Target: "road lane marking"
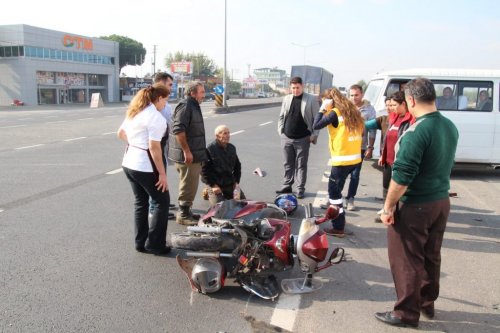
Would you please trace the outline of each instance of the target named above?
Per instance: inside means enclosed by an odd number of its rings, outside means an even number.
[[[107,175],[111,175],[116,174],[123,171],[123,169],[121,168],[117,169],[104,173]]]
[[[78,140],[85,139],[88,137],[79,137],[75,138],[72,138],[64,140],[62,141],[68,142]]]
[[[34,118],[21,118],[18,120],[31,120]]]
[[[238,131],[230,133],[231,136],[243,133],[244,131],[245,133],[245,130],[242,130]]]
[[[0,213],[4,211],[3,209],[0,209]]]
[[[0,129],[3,128],[14,128],[28,126],[24,124],[22,125],[15,125],[0,127]]]
[[[104,117],[118,117],[118,115],[107,115]]]
[[[75,119],[78,121],[84,120],[95,119],[91,117],[87,118],[83,118]]]
[[[273,123],[273,121],[268,121],[270,122],[267,122],[259,124],[259,126],[263,126]]]
[[[68,122],[65,120],[61,120],[59,121],[47,122],[47,124],[50,124],[61,123]]]
[[[273,312],[270,322],[271,325],[277,326],[285,329],[293,332],[293,329],[298,312],[301,298],[300,295],[281,294]]]
[[[107,135],[116,134],[116,132],[114,131],[112,132],[108,132],[101,134],[103,135]]]
[[[14,149],[19,150],[31,148],[42,146],[45,144],[37,144],[35,145],[25,146],[16,148]]]

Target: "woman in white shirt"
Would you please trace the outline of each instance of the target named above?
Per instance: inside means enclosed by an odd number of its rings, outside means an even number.
[[[159,255],[170,253],[170,247],[166,246],[167,223],[170,200],[165,168],[162,158],[161,140],[166,130],[166,122],[161,113],[167,102],[170,92],[169,88],[160,84],[156,84],[140,90],[130,103],[124,120],[118,131],[118,137],[128,143],[123,159],[122,166],[125,174],[130,182],[135,198],[135,249],[140,252],[149,252]],[[149,204],[149,197],[156,204],[150,221],[151,225],[148,224]]]

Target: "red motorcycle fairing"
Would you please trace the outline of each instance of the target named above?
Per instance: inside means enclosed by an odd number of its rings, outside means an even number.
[[[303,253],[314,260],[318,262],[325,260],[328,251],[329,245],[326,234],[320,230],[312,236],[303,244],[302,249]]]
[[[268,220],[271,225],[274,229],[274,233],[272,238],[268,241],[264,242],[264,244],[272,249],[275,256],[285,264],[293,266],[293,256],[290,254],[289,247],[291,231],[291,226],[290,222],[283,220],[269,218]]]

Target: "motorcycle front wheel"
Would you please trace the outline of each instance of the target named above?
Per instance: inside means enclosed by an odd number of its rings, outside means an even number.
[[[183,232],[179,233],[175,233],[171,234],[171,246],[175,248],[196,251],[232,251],[240,244],[239,240],[232,236],[225,235],[205,234],[196,234],[188,232]]]

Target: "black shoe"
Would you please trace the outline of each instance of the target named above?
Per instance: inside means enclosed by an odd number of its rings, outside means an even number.
[[[414,328],[418,327],[418,322],[414,323],[405,322],[401,319],[395,316],[394,316],[392,311],[387,311],[389,312],[379,312],[375,313],[375,317],[379,320],[385,323],[393,326],[404,327],[414,327]]]
[[[298,199],[302,199],[306,196],[305,195],[304,191],[298,191],[297,193],[297,197]]]
[[[175,209],[176,208],[175,204],[170,204],[169,207],[169,209]]]
[[[421,310],[421,312],[424,317],[428,319],[433,319],[435,315],[435,311],[434,306],[433,304],[430,305],[426,307],[422,307]]]
[[[147,252],[149,252],[153,254],[158,256],[165,255],[171,252],[171,247],[167,246],[165,246],[165,247],[157,249],[155,248],[150,248],[146,247]]]
[[[292,193],[292,189],[291,186],[285,186],[280,189],[281,190],[276,190],[276,193],[279,194],[288,193]]]
[[[135,247],[137,252],[146,253],[148,252],[144,246],[140,246],[138,245]]]
[[[175,214],[174,214],[170,212],[169,211],[168,218],[170,220],[175,220],[176,218]]]

